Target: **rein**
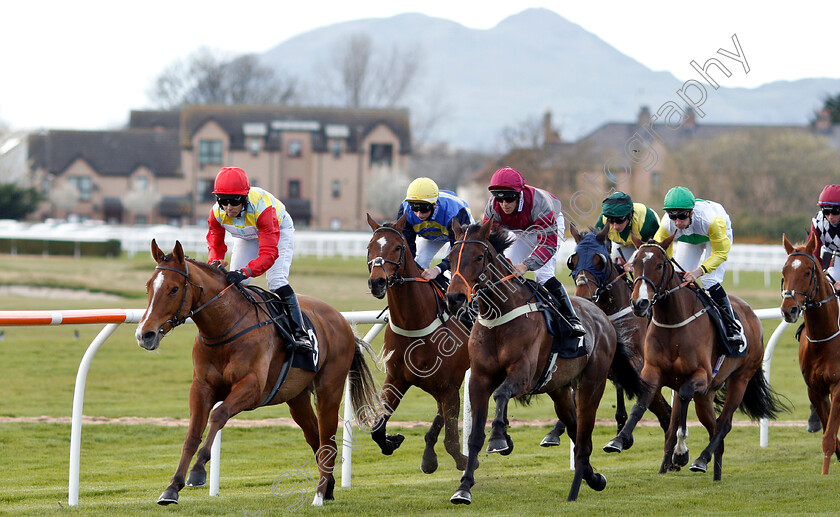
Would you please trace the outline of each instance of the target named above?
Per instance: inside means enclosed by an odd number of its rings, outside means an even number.
[[[818,265],[816,259],[810,254],[802,252],[789,253],[789,257],[796,256],[804,256],[810,259],[812,263],[811,268],[811,280],[809,284],[808,291],[804,292],[791,289],[784,290],[784,275],[781,281],[781,292],[783,300],[789,298],[794,301],[804,314],[805,310],[819,308],[837,297],[837,292],[832,288],[832,294],[826,298],[820,301],[814,301],[813,297],[818,294],[819,288],[818,277]],[[806,338],[813,343],[819,343],[829,341],[840,335],[840,309],[838,312],[838,331],[828,337],[820,339],[813,339],[806,334]],[[798,294],[803,295],[804,303],[800,304],[795,295]]]
[[[381,231],[390,231],[396,233],[403,242],[399,247],[400,253],[399,261],[393,261],[380,256],[370,259],[368,250],[368,265],[369,273],[371,273],[375,267],[381,267],[386,276],[386,289],[396,285],[400,285],[408,280],[399,275],[406,257],[406,247],[404,243],[404,239],[402,233],[395,229],[387,226],[382,226],[373,231],[373,235]],[[396,265],[394,275],[388,275],[384,267],[386,263]]]
[[[644,275],[640,275],[635,278],[633,283],[634,287],[637,282],[642,281],[648,284],[654,290],[654,295],[651,301],[651,305],[662,299],[667,297],[677,291],[688,286],[692,282],[682,282],[672,289],[666,289],[666,285],[676,273],[676,269],[677,265],[673,258],[668,257],[667,251],[657,243],[644,243],[639,248],[639,250],[644,247],[654,247],[660,250],[667,259],[662,263],[670,266],[670,274],[663,274],[659,287],[656,286],[652,279]]]
[[[189,311],[184,317],[178,317],[182,310],[186,302],[187,286],[191,285],[198,288],[200,292],[199,299],[204,288],[194,283],[190,280],[188,264],[189,263],[185,262],[185,271],[173,268],[158,265],[155,269],[173,271],[185,277],[185,284],[181,303],[174,316],[165,322],[171,325],[170,330],[185,323],[187,319],[192,317],[224,294],[232,285],[226,287],[216,295],[196,309]]]

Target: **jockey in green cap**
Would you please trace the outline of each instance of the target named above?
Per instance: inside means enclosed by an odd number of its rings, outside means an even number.
[[[619,260],[622,265],[627,262],[635,251],[632,241],[631,234],[644,241],[648,241],[654,236],[659,228],[659,217],[652,209],[640,203],[634,203],[630,196],[624,192],[616,191],[602,201],[602,213],[595,225],[596,230],[602,230],[604,226],[609,225],[608,239],[616,244],[612,248],[611,255],[614,260]]]

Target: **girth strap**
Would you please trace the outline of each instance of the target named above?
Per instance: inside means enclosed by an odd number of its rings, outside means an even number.
[[[486,319],[479,316],[476,320],[476,322],[489,329],[506,323],[524,314],[540,311],[541,307],[536,303],[529,303],[518,307],[508,312],[497,318],[491,319]]]

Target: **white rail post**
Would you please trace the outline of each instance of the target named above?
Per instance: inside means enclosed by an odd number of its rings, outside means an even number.
[[[71,443],[70,447],[68,505],[73,506],[78,505],[79,497],[80,455],[81,432],[85,386],[87,374],[94,356],[101,346],[120,325],[116,323],[111,323],[106,325],[89,346],[84,355],[77,373],[74,395],[71,422]]]
[[[212,497],[218,496],[220,485],[220,467],[221,461],[220,457],[221,451],[221,444],[222,430],[219,430],[211,447],[211,455],[209,465],[209,495]],[[222,404],[222,401],[217,401],[213,407],[213,411],[220,405]]]
[[[790,324],[782,320],[774,331],[769,340],[765,349],[763,364],[764,374],[766,380],[769,386],[770,378],[770,371],[772,360],[772,356],[775,348],[782,335]],[[763,417],[760,421],[760,447],[767,448],[769,443],[769,420]],[[771,311],[774,309],[758,309],[757,313],[763,311]],[[775,319],[770,317],[760,319]],[[781,314],[780,308],[777,314]]]
[[[465,456],[469,456],[469,438],[472,428],[471,403],[469,395],[469,386],[471,373],[471,369],[468,368],[465,373],[464,381],[463,412],[463,425],[462,452]]]

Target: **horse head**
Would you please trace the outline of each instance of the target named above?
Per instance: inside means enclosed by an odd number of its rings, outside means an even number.
[[[609,257],[609,249],[606,238],[610,228],[606,226],[599,232],[592,231],[579,233],[573,223],[570,227],[571,233],[577,243],[574,251],[567,260],[567,266],[571,275],[575,280],[576,288],[575,295],[586,298],[596,302],[603,291],[610,288],[609,282],[613,276],[613,271]]]
[[[821,269],[814,254],[816,247],[816,237],[813,233],[806,244],[795,246],[783,234],[783,245],[788,256],[782,270],[782,302],[781,309],[784,319],[789,323],[795,323],[804,310],[819,303],[821,287],[826,283],[826,278]]]
[[[674,267],[666,250],[670,247],[674,239],[673,234],[661,242],[651,241],[643,243],[638,237],[632,236],[633,242],[637,250],[633,257],[631,264],[634,277],[633,291],[631,297],[634,313],[640,317],[648,317],[654,303],[667,295],[666,290],[679,279]]]
[[[173,328],[183,323],[193,315],[192,307],[200,298],[205,288],[194,283],[191,279],[191,273],[209,270],[207,265],[202,269],[199,264],[185,256],[180,242],[176,241],[173,251],[166,255],[158,246],[155,240],[151,241],[151,254],[157,265],[152,276],[146,284],[148,305],[134,335],[139,346],[148,350],[154,350],[159,346],[161,338]],[[224,273],[220,268],[217,272],[217,282],[220,286],[224,284]],[[196,266],[191,271],[190,264]]]
[[[406,268],[414,261],[402,232],[406,222],[406,213],[401,216],[395,223],[380,225],[367,213],[367,221],[373,232],[372,236],[367,248],[368,267],[370,272],[368,283],[371,293],[378,299],[384,298],[388,288],[399,282],[406,273]]]

